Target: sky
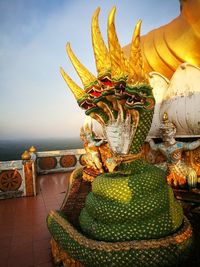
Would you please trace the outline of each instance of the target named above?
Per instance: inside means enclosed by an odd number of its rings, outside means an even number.
[[[92,16],[98,5],[101,9],[99,19],[100,27],[106,43],[106,33],[107,19],[110,9],[115,5],[117,9],[115,19],[118,37],[122,46],[130,43],[134,27],[139,18],[143,20],[141,32],[142,36],[151,30],[167,23],[179,15],[179,0],[160,1],[156,0],[120,0],[116,1],[112,0],[73,0],[0,0],[0,139],[43,138],[57,138],[78,137],[80,128],[84,122],[85,116],[84,111],[79,108],[74,97],[68,88],[59,71],[60,66],[81,86],[80,82],[67,56],[65,48],[67,42],[70,42],[73,51],[80,60],[92,73],[96,74],[92,48],[90,28]]]

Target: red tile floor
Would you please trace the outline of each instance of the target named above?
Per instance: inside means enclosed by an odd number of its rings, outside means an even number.
[[[63,201],[67,187],[70,173],[58,173],[38,176],[37,181],[38,195],[35,197],[29,197],[1,200],[0,201],[0,267],[53,267],[49,242],[51,238],[46,225],[46,218],[47,214],[50,209],[58,209]],[[200,207],[199,203],[195,205],[188,203],[184,203],[184,209],[193,227],[194,235],[194,250],[187,262],[180,267],[187,267],[185,266],[195,267],[200,266],[200,215]]]
[[[68,179],[71,173],[60,173],[54,174],[42,175],[37,177],[37,183],[38,193],[36,197],[29,197],[1,200],[0,201],[0,267],[50,267],[54,266],[52,262],[50,247],[50,236],[46,224],[46,218],[47,214],[50,209],[58,209],[62,203],[64,198]]]

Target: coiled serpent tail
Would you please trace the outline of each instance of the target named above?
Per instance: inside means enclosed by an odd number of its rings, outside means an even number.
[[[96,178],[92,185],[92,192],[88,195],[85,206],[80,215],[80,224],[83,231],[91,238],[104,241],[122,241],[148,239],[164,237],[176,231],[181,226],[183,219],[183,214],[182,209],[174,197],[172,189],[167,184],[165,177],[165,173],[159,168],[149,165],[140,159],[128,164],[123,164],[120,171],[110,174],[104,174]],[[130,171],[125,171],[126,167]]]

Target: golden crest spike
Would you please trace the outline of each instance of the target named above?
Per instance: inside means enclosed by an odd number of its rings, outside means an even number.
[[[96,65],[97,70],[98,74],[98,77],[101,77],[107,74],[109,74],[111,67],[111,65],[109,53],[107,48],[102,37],[101,32],[99,27],[98,18],[100,10],[99,6],[94,13],[92,19],[91,31],[92,37],[92,42],[94,54]]]
[[[171,121],[169,120],[168,113],[166,112],[164,112],[162,118],[162,123],[160,124],[160,128],[161,132],[163,130],[170,129],[168,128],[172,129],[176,129],[176,128],[175,124]]]
[[[97,78],[91,73],[86,68],[78,59],[74,54],[72,51],[69,43],[67,43],[66,47],[67,53],[69,57],[71,62],[80,78],[83,84],[85,89],[86,89],[93,83],[97,81]]]
[[[129,60],[129,72],[128,83],[130,84],[134,84],[142,82],[147,82],[147,80],[145,76],[143,62],[141,51],[140,42],[140,32],[142,20],[139,20],[136,25],[134,31],[132,39],[130,55]]]
[[[137,23],[135,27],[132,40],[132,44],[139,49],[140,47],[140,35],[142,20],[140,19]]]
[[[70,89],[74,96],[75,96],[76,100],[80,99],[81,98],[86,95],[85,91],[80,88],[65,72],[60,66],[60,71],[62,75],[62,76]]]
[[[118,39],[116,32],[114,20],[115,13],[116,11],[116,7],[113,7],[110,12],[108,19],[108,40],[109,50],[111,62],[111,73],[112,79],[117,81],[120,80],[126,80],[127,73],[126,72],[126,64],[124,54],[120,45]]]

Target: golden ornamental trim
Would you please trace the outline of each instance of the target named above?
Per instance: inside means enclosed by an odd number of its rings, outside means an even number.
[[[86,247],[92,250],[102,250],[107,252],[116,251],[125,251],[133,249],[146,249],[153,248],[166,247],[170,245],[168,244],[179,244],[183,242],[189,238],[190,237],[192,237],[192,229],[187,218],[185,216],[184,218],[183,227],[177,232],[172,235],[163,238],[148,240],[139,240],[120,242],[110,242],[98,241],[87,238],[77,231],[67,220],[63,218],[55,211],[50,211],[49,216],[57,222],[67,233],[73,240]]]

